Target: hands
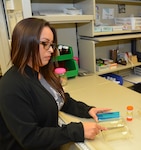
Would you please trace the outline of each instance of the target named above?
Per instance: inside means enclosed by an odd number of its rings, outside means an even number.
[[[94,122],[84,122],[82,123],[83,125],[84,131],[84,135],[85,139],[89,139],[90,140],[94,139],[97,134],[99,134],[100,131],[105,130],[107,129],[103,127]]]
[[[101,126],[98,124],[94,122],[83,122],[82,125],[83,123],[84,132],[84,136],[86,139],[90,139],[90,140],[94,139],[97,134],[99,134],[99,132],[103,131],[101,130],[106,130],[106,128]],[[89,111],[90,116],[92,116],[96,122],[98,122],[98,118],[96,114],[99,113],[107,112],[111,110],[110,108],[91,108]]]
[[[108,108],[91,108],[89,111],[89,115],[92,116],[95,121],[98,122],[98,118],[96,114],[99,113],[108,112],[112,109]]]

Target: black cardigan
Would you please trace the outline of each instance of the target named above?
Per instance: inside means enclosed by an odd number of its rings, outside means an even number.
[[[0,80],[0,149],[3,150],[48,150],[59,149],[58,147],[66,143],[71,142],[84,142],[84,134],[83,127],[81,122],[77,123],[71,122],[68,124],[61,127],[58,126],[58,108],[53,96],[41,85],[38,79],[38,74],[29,67],[27,66],[25,70],[27,76],[24,76],[19,73],[16,67],[12,66],[8,71]],[[90,118],[88,112],[91,107],[81,102],[79,102],[71,98],[69,94],[65,92],[66,99],[67,99],[64,105],[61,110],[62,111],[76,116]]]

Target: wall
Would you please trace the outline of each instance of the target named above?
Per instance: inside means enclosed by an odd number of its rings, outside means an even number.
[[[134,5],[125,5],[125,13],[119,13],[118,6],[118,4],[96,4],[98,5],[95,5],[99,7],[100,21],[101,22],[105,24],[113,25],[115,23],[114,20],[115,19],[103,19],[102,15],[103,11],[103,9],[107,8],[114,9],[114,16],[115,18],[120,17],[130,17],[132,15],[137,16],[141,16],[141,11],[140,6]]]
[[[2,72],[3,75],[8,69],[11,65],[10,60],[10,50],[8,41],[7,30],[4,16],[3,9],[2,1],[0,1],[0,29],[3,29],[1,30],[0,31],[0,64]]]

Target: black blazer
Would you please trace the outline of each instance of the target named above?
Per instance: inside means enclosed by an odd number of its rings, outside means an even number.
[[[38,73],[34,71],[29,67],[27,66],[25,70],[28,76],[24,76],[20,74],[15,66],[12,66],[8,71],[0,80],[0,149],[3,150],[48,150],[59,149],[58,147],[66,143],[71,142],[84,142],[84,134],[83,127],[81,122],[77,123],[71,122],[68,124],[61,127],[58,126],[58,108],[53,96],[41,85],[38,79]],[[91,107],[79,101],[74,100],[68,93],[65,93],[66,99],[67,99],[64,105],[61,110],[62,111],[76,116],[90,118],[88,112]]]

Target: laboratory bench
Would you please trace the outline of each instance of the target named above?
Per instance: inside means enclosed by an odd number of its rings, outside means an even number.
[[[86,139],[84,143],[72,143],[68,146],[67,144],[67,149],[72,150],[84,149],[85,150],[122,150],[120,149],[129,150],[134,150],[132,149],[138,150],[141,148],[141,144],[140,139],[141,131],[140,126],[141,128],[141,94],[125,87],[112,82],[101,77],[97,75],[90,75],[92,76],[77,77],[73,79],[68,80],[68,83],[64,88],[65,91],[70,93],[71,97],[72,97],[77,100],[82,101],[88,104],[88,105],[95,106],[101,108],[111,108],[112,112],[116,111],[120,112],[121,117],[125,122],[130,132],[130,137],[123,139],[112,140],[108,140],[108,141],[104,139],[102,134],[101,133],[93,140],[87,140]],[[85,119],[80,118],[60,112],[59,113],[59,119],[62,124],[64,123],[66,124],[70,122],[77,121],[75,122],[86,121],[95,121],[92,119]],[[134,108],[133,113],[133,120],[131,121],[127,121],[126,118],[126,114],[127,112],[126,107],[131,104]]]

